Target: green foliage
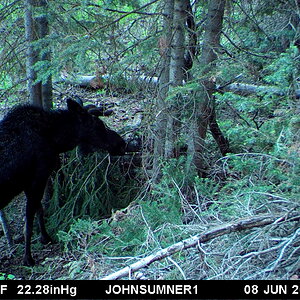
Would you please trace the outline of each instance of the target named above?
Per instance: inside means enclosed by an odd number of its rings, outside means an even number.
[[[234,152],[242,152],[246,151],[257,152],[264,152],[268,153],[272,152],[282,131],[287,127],[288,121],[280,117],[269,117],[274,115],[274,111],[278,108],[281,107],[284,113],[288,114],[289,112],[286,108],[288,104],[288,99],[266,94],[261,96],[251,97],[245,97],[228,92],[223,94],[216,94],[216,102],[223,107],[230,108],[229,117],[225,117],[221,116],[220,121],[221,126],[225,129],[226,135],[229,139]]]
[[[125,210],[116,211],[110,219],[101,221],[94,221],[88,218],[73,220],[69,230],[59,232],[59,239],[63,244],[66,252],[76,256],[76,261],[72,261],[66,266],[74,278],[85,278],[91,259],[109,262],[108,269],[121,267],[114,258],[144,256],[159,248],[164,248],[193,234],[183,225],[185,216],[182,212],[183,208],[195,207],[191,211],[194,217],[190,217],[190,223],[193,218],[209,221],[216,220],[226,222],[242,217],[279,211],[283,202],[286,210],[292,210],[300,193],[299,185],[300,157],[280,156],[285,152],[281,151],[277,156],[257,153],[232,154],[219,160],[214,168],[217,173],[209,178],[201,178],[191,171],[188,175],[185,171],[186,162],[185,158],[173,159],[164,164],[161,180],[152,187],[152,199],[137,200]],[[174,279],[181,275],[176,272],[167,275]],[[176,257],[177,262],[184,260],[179,253]]]
[[[139,189],[134,181],[127,178],[125,174],[120,170],[118,162],[112,163],[107,155],[99,153],[93,154],[86,158],[77,159],[76,151],[73,151],[67,162],[56,175],[53,187],[54,187],[53,196],[50,202],[49,213],[50,217],[49,221],[51,229],[56,233],[58,228],[65,229],[71,224],[73,219],[86,216],[97,219],[101,217],[110,215],[113,209],[125,207],[133,198]]]
[[[2,89],[8,89],[12,86],[12,82],[11,77],[6,74],[4,74],[1,76],[0,87]]]
[[[292,83],[299,69],[299,65],[297,57],[298,57],[298,49],[294,46],[289,48],[286,52],[280,54],[280,56],[265,69],[269,74],[264,79],[269,83],[277,85],[285,89],[288,89]]]
[[[37,81],[46,82],[51,75],[54,81],[60,80],[61,70],[67,71],[71,75],[75,73],[94,74],[104,66],[112,74],[115,64],[119,65],[118,70],[127,70],[130,74],[135,73],[135,68],[140,69],[141,65],[153,64],[152,70],[157,59],[155,52],[147,50],[156,46],[156,40],[157,22],[153,22],[149,14],[149,18],[139,19],[140,14],[129,13],[148,2],[138,0],[124,1],[80,1],[69,0],[65,2],[55,1],[49,5],[46,12],[38,8],[33,12],[34,16],[47,15],[50,27],[50,35],[33,43],[40,57],[47,52],[51,52],[51,62],[39,62],[34,66],[38,73]],[[25,86],[24,81],[26,60],[24,46],[23,5],[19,1],[6,5],[1,5],[0,14],[3,25],[0,30],[4,38],[0,43],[0,50],[2,61],[2,67],[0,71],[1,87],[6,89],[17,83]],[[149,5],[146,12],[155,9],[156,5]],[[130,31],[130,35],[123,34]]]
[[[69,273],[74,277],[82,275],[82,270],[86,269],[88,264],[87,260],[93,258],[97,255],[113,257],[135,256],[145,254],[159,247],[166,247],[173,243],[180,238],[187,237],[178,226],[182,225],[181,197],[177,184],[181,185],[181,179],[184,165],[182,161],[178,162],[174,160],[164,166],[164,179],[158,184],[154,186],[153,193],[153,200],[137,200],[133,203],[125,210],[115,211],[110,220],[94,221],[89,218],[73,220],[69,230],[61,230],[58,234],[58,238],[63,244],[66,253],[70,252],[77,257],[76,262],[72,262],[68,265]],[[176,169],[180,165],[180,170]]]
[[[44,84],[48,82],[49,78],[50,78],[54,75],[56,75],[55,70],[52,69],[50,61],[44,60],[45,61],[40,61],[35,64],[34,68],[37,73],[37,78],[35,82],[35,83],[42,82],[42,84]]]
[[[15,276],[11,274],[4,273],[0,273],[0,280],[14,280],[15,278]]]
[[[181,180],[177,173],[174,161],[164,169],[167,175],[161,183],[157,184],[153,190],[153,197],[155,197],[155,201],[139,201],[140,210],[133,218],[127,217],[117,222],[113,222],[109,224],[105,221],[101,223],[88,220],[79,219],[73,222],[67,233],[62,231],[59,234],[59,239],[67,245],[67,249],[75,240],[78,248],[78,244],[82,243],[81,239],[81,235],[85,238],[99,239],[93,235],[93,231],[99,231],[99,234],[114,240],[111,248],[107,245],[102,249],[103,245],[100,245],[102,253],[114,253],[114,255],[120,255],[128,252],[128,254],[136,251],[136,248],[140,248],[144,241],[147,232],[147,228],[154,231],[160,226],[166,223],[178,224],[182,224],[181,217],[181,208],[180,191],[175,181],[176,177]],[[166,188],[167,185],[171,185],[167,191]],[[118,211],[115,214],[118,219]],[[115,232],[120,233],[116,236]],[[169,173],[172,169],[173,173]]]
[[[242,217],[245,213],[253,214],[266,213],[272,210],[276,211],[278,206],[279,208],[282,200],[292,207],[296,195],[300,193],[299,187],[297,183],[299,174],[299,170],[294,169],[294,165],[289,159],[281,159],[275,156],[260,154],[247,154],[230,156],[223,161],[224,166],[226,162],[227,178],[226,183],[218,193],[223,196],[220,204],[226,212],[228,216]]]
[[[228,92],[221,94],[215,93],[215,99],[218,122],[224,134],[229,140],[232,153],[220,158],[215,141],[208,133],[206,153],[201,153],[207,162],[207,178],[201,178],[191,165],[190,157],[180,157],[161,161],[161,173],[155,183],[149,181],[149,191],[140,194],[142,188],[133,180],[128,178],[119,163],[102,154],[96,154],[84,159],[79,158],[75,151],[66,155],[63,166],[54,179],[53,197],[47,210],[51,233],[57,233],[66,254],[70,254],[71,260],[64,265],[68,272],[67,278],[99,278],[98,273],[120,267],[122,263],[110,260],[122,257],[140,257],[178,241],[199,231],[199,226],[270,212],[292,211],[299,203],[300,169],[299,146],[300,118],[295,113],[293,96],[280,97],[270,93],[260,93],[244,96]],[[142,0],[81,1],[69,0],[63,1],[51,1],[48,13],[51,31],[48,37],[34,42],[34,47],[42,55],[52,50],[51,61],[39,61],[35,66],[38,76],[37,81],[46,82],[50,75],[59,80],[62,70],[70,74],[94,74],[103,67],[107,68],[110,87],[125,92],[139,92],[142,87],[134,79],[135,75],[160,76],[161,66],[166,57],[159,55],[157,43],[162,36],[161,27],[163,2],[159,1],[143,9],[135,10],[149,2]],[[257,85],[275,85],[283,91],[293,91],[298,88],[296,79],[299,75],[299,49],[293,45],[298,38],[299,29],[293,20],[297,15],[294,1],[228,1],[221,43],[223,49],[216,49],[217,59],[209,74],[203,74],[200,51],[190,72],[192,80],[186,82],[183,86],[171,88],[165,103],[173,111],[181,127],[177,143],[181,146],[187,145],[187,128],[202,102],[204,89],[200,82],[204,76],[213,80],[220,86],[233,82],[239,82]],[[18,1],[9,4],[0,2],[1,30],[0,53],[1,59],[0,88],[9,102],[14,103],[19,100],[19,93],[25,85],[25,63],[23,13],[22,3]],[[198,42],[204,39],[204,23],[208,1],[195,4]],[[210,263],[216,271],[221,268],[217,261],[222,258],[218,252],[216,260],[213,254],[206,257],[204,268],[208,274]],[[218,250],[231,243],[230,236],[216,242]],[[254,251],[247,242],[236,256]],[[0,279],[15,279],[14,275],[0,272]],[[175,267],[170,272],[169,278],[178,278],[178,271]],[[185,260],[182,253],[174,256],[179,263]],[[159,112],[154,108],[148,119],[154,119]],[[147,91],[143,89],[143,98],[147,98]],[[127,209],[121,210],[133,201]],[[34,14],[44,13],[38,10]]]

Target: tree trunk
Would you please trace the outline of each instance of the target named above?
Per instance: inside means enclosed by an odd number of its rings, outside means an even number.
[[[161,62],[160,66],[161,70],[160,76],[158,82],[158,93],[156,101],[157,111],[155,128],[154,145],[153,172],[152,180],[156,181],[159,171],[159,162],[160,158],[164,157],[164,153],[166,137],[166,127],[168,115],[167,105],[165,101],[169,90],[169,84],[170,62],[171,57],[170,52],[172,26],[173,15],[174,11],[174,0],[165,0],[163,12],[164,19],[163,20],[163,34],[160,38],[158,44],[159,50],[161,57]]]
[[[229,149],[228,141],[224,138],[220,130],[216,121],[213,94],[215,90],[215,83],[212,74],[216,65],[217,53],[220,47],[220,37],[222,26],[225,4],[225,0],[210,0],[208,7],[208,11],[203,42],[202,53],[200,59],[200,63],[202,66],[202,72],[203,76],[200,82],[203,91],[199,93],[198,97],[201,101],[196,115],[197,121],[197,133],[194,133],[194,139],[192,145],[189,145],[189,154],[192,155],[192,160],[198,172],[203,173],[207,167],[203,158],[203,153],[205,148],[204,141],[206,137],[208,127],[209,125],[213,135],[219,146],[222,146],[221,152],[224,155]]]
[[[184,73],[185,31],[185,26],[187,10],[187,4],[190,0],[165,0],[163,30],[164,34],[159,40],[159,49],[161,57],[161,72],[159,80],[159,85],[157,101],[157,110],[155,140],[154,145],[153,180],[155,180],[159,172],[159,158],[171,158],[174,154],[174,150],[179,130],[178,113],[178,104],[181,99],[174,99],[166,101],[168,95],[171,87],[182,85],[184,77]]]
[[[34,49],[33,42],[46,37],[49,33],[47,16],[46,16],[45,12],[43,14],[37,17],[34,17],[34,12],[37,7],[41,7],[45,11],[47,7],[47,1],[43,0],[24,0],[25,14],[25,33],[27,45],[27,61],[26,68],[28,84],[29,99],[31,104],[49,109],[52,107],[52,81],[50,76],[45,83],[37,82],[37,74],[34,68],[35,65],[39,60],[44,61],[50,61],[51,58],[50,51],[46,51],[40,56],[38,50]]]
[[[185,59],[184,61],[185,46],[184,41],[185,43],[185,24],[187,17],[187,0],[174,0],[174,6],[173,29],[173,36],[171,44],[171,49],[170,72],[170,83],[172,87],[181,86],[183,82],[184,76],[184,67]]]
[[[49,34],[49,28],[48,19],[46,13],[47,9],[47,5],[48,5],[46,0],[39,0],[39,6],[44,10],[43,14],[36,18],[37,24],[38,24],[39,34],[39,38],[41,39],[46,38]],[[42,83],[41,88],[42,103],[44,108],[49,111],[52,107],[53,89],[51,76],[49,76],[46,81],[47,82]],[[48,43],[47,42],[45,46],[47,50],[48,51],[44,51],[40,57],[41,61],[48,62],[48,65],[50,65],[51,57],[50,47]]]
[[[184,30],[187,14],[187,0],[174,0],[174,14],[173,21],[171,49],[170,70],[169,75],[170,87],[182,86],[184,77],[184,70],[185,60],[184,56],[185,52],[185,34]],[[179,95],[173,98],[171,103],[168,106],[168,111],[166,129],[166,137],[164,155],[167,159],[173,157],[180,129],[179,118],[179,114],[180,110],[179,108],[181,100]]]
[[[192,75],[190,71],[191,70],[193,66],[194,58],[196,57],[198,44],[197,27],[193,10],[190,1],[187,1],[187,19],[186,23],[187,23],[188,38],[186,44],[187,44],[187,48],[185,54],[185,63],[184,68],[185,74],[185,81],[187,82],[193,79]]]
[[[36,83],[37,75],[35,69],[34,71],[34,66],[38,60],[38,52],[33,47],[32,43],[38,39],[37,28],[36,23],[33,17],[33,9],[37,4],[37,0],[24,0],[25,14],[25,33],[27,45],[27,60],[26,69],[28,84],[29,99],[31,104],[38,106],[42,106],[41,87],[41,83]]]
[[[204,78],[201,83],[203,86],[203,99],[200,108],[200,118],[198,122],[198,126],[200,138],[204,139],[206,137],[207,129],[209,118],[212,112],[213,107],[212,94],[215,88],[215,84],[211,77],[215,67],[217,56],[217,52],[220,47],[220,37],[222,26],[225,4],[225,0],[211,0],[208,7],[208,13],[207,20],[205,26],[205,31],[203,43],[202,52],[200,59],[200,62],[203,67],[203,72]]]
[[[224,157],[229,151],[230,153],[229,143],[227,139],[227,138],[224,137],[219,127],[217,122],[216,117],[215,107],[213,107],[213,110],[210,116],[209,121],[209,127],[214,139],[217,143],[221,153]]]

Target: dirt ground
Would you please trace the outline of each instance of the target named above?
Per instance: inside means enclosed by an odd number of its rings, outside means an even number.
[[[0,228],[0,278],[2,274],[5,277],[9,275],[14,275],[16,279],[41,279],[39,273],[30,268],[23,266],[24,242],[23,228],[24,228],[25,205],[26,201],[24,194],[21,194],[8,205],[3,211],[6,212],[9,223],[9,227],[13,238],[14,245],[12,249],[9,248],[6,238],[1,226]],[[58,244],[42,245],[39,240],[37,226],[35,226],[34,235],[32,242],[32,253],[37,265],[41,265],[47,258],[54,258],[59,255],[62,256],[63,254]]]

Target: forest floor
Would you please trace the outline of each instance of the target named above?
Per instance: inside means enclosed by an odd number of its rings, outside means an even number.
[[[15,245],[13,249],[9,249],[8,245],[1,226],[0,227],[0,279],[2,274],[4,276],[13,275],[15,279],[55,279],[67,277],[68,270],[63,267],[70,259],[65,255],[59,244],[42,245],[39,240],[39,236],[35,232],[32,241],[32,255],[36,262],[35,268],[26,267],[22,264],[24,249],[24,238],[23,234],[26,198],[23,192],[7,206],[4,211],[6,210],[10,228]],[[108,95],[102,95],[92,90],[88,90],[79,88],[70,87],[62,93],[66,96],[72,96],[76,95],[82,99],[84,103],[94,104],[97,106],[101,104],[108,104],[112,106],[113,114],[108,117],[102,117],[105,123],[112,129],[125,135],[128,139],[133,131],[141,126],[142,119],[144,115],[141,95],[112,96]],[[54,102],[57,107],[63,107],[65,99],[61,99],[58,93],[56,93]],[[56,262],[60,260],[60,264]],[[60,269],[58,269],[58,265],[60,265]],[[4,116],[6,111],[3,111]],[[53,268],[51,272],[48,271]],[[50,273],[52,277],[49,278]]]
[[[294,169],[287,166],[293,165],[292,145],[286,148],[292,158],[260,153],[249,153],[232,155],[215,165],[213,176],[218,180],[213,182],[199,179],[192,184],[195,190],[185,196],[175,181],[174,189],[169,191],[179,190],[183,224],[169,223],[169,212],[165,220],[159,206],[151,207],[150,213],[146,219],[145,214],[149,201],[135,206],[123,213],[115,212],[111,219],[117,220],[117,225],[112,229],[117,238],[125,231],[123,224],[130,225],[134,230],[128,232],[133,235],[140,224],[147,224],[146,235],[142,230],[144,245],[139,244],[141,240],[137,239],[139,247],[146,253],[150,253],[160,245],[171,244],[167,237],[173,241],[185,238],[206,229],[209,224],[219,225],[226,221],[251,215],[255,216],[267,212],[289,212],[298,208],[298,178]],[[177,256],[178,263],[171,259],[161,263],[153,264],[145,270],[147,279],[182,279],[182,272],[189,279],[280,279],[299,278],[299,225],[296,221],[278,224],[259,229],[235,233],[211,241],[196,249],[192,249]],[[0,280],[3,276],[13,275],[15,279],[95,279],[108,274],[124,263],[131,263],[137,257],[127,256],[122,252],[117,260],[112,256],[103,253],[108,246],[115,250],[114,239],[110,243],[109,238],[101,236],[96,243],[101,245],[100,249],[92,252],[85,251],[86,244],[79,244],[87,236],[83,228],[83,238],[76,232],[72,237],[75,247],[71,248],[64,242],[42,246],[36,229],[32,241],[32,254],[37,263],[34,268],[24,267],[22,263],[24,248],[23,228],[24,224],[25,196],[21,194],[5,208],[13,235],[15,246],[11,254],[0,225]],[[110,104],[114,112],[111,116],[102,118],[110,128],[119,132],[128,140],[138,131],[147,134],[151,128],[150,108],[145,96],[138,93],[130,95],[106,95],[91,91],[71,87],[61,92],[57,90],[55,107],[64,107],[65,98],[76,95],[89,104]],[[156,226],[155,232],[149,229],[148,221],[153,217],[155,222],[157,216],[162,218],[162,226]],[[173,204],[173,197],[164,196],[167,185],[161,185],[158,190],[165,203]],[[102,219],[92,233],[102,232]],[[54,238],[58,236],[57,221],[52,233]],[[121,241],[119,245],[122,251],[126,251]],[[194,196],[198,202],[188,201]],[[205,194],[202,201],[198,192]],[[230,158],[234,162],[229,164]],[[48,229],[52,223],[48,222]],[[64,218],[62,222],[69,221]],[[242,164],[238,164],[242,160]]]

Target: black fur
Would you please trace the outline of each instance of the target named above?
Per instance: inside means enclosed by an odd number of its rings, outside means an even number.
[[[111,155],[123,155],[125,151],[125,141],[115,132],[107,128],[101,120],[94,116],[74,101],[67,100],[68,110],[45,111],[40,108],[32,106],[18,106],[9,112],[0,124],[0,209],[6,206],[15,196],[24,191],[27,197],[26,212],[24,264],[30,266],[34,265],[30,247],[32,234],[33,220],[36,213],[38,217],[42,243],[49,243],[51,240],[45,229],[41,201],[48,178],[59,162],[59,154],[73,149],[79,145],[87,152],[91,152],[101,149],[108,151]]]

